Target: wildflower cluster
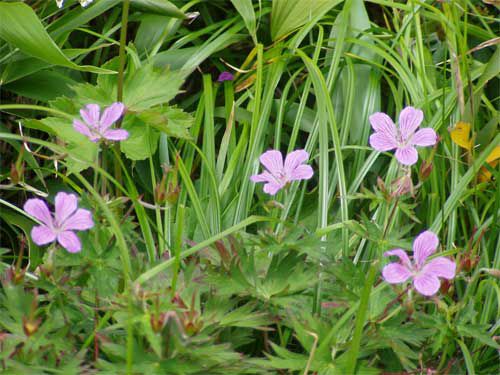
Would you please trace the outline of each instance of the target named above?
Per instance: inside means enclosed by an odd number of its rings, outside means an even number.
[[[69,252],[73,253],[80,252],[82,248],[81,242],[75,232],[91,229],[94,225],[91,211],[77,207],[77,195],[60,192],[55,196],[55,207],[54,214],[51,213],[46,202],[38,198],[28,199],[24,206],[24,211],[29,215],[39,221],[41,225],[34,226],[30,232],[34,243],[40,246],[56,242]],[[92,142],[105,141],[121,141],[127,139],[129,135],[126,130],[110,128],[124,115],[125,107],[123,103],[116,102],[104,109],[102,116],[99,104],[89,104],[80,110],[80,114],[83,120],[75,119],[73,125],[74,130],[88,137]]]
[[[403,283],[411,279],[416,290],[424,296],[434,295],[439,290],[440,284],[439,278],[451,279],[455,276],[456,264],[451,260],[442,256],[426,261],[436,250],[439,244],[437,235],[430,231],[425,231],[416,238],[413,245],[413,262],[403,249],[395,249],[385,252],[384,257],[397,256],[399,261],[385,266],[382,272],[383,279],[390,284]],[[45,245],[56,241],[68,251],[73,253],[81,251],[81,243],[75,232],[87,230],[94,226],[91,212],[77,207],[77,195],[60,192],[55,196],[55,212],[51,213],[46,203],[40,199],[29,199],[23,207],[26,212],[39,221],[42,225],[34,226],[31,233],[34,242],[38,245]],[[399,129],[385,113],[376,113],[370,116],[370,122],[375,132],[370,138],[370,144],[375,150],[384,151],[396,149],[395,157],[403,166],[412,166],[418,159],[418,154],[414,146],[430,146],[436,144],[437,136],[434,130],[429,128],[417,130],[423,119],[422,111],[408,106],[400,113]],[[290,153],[284,158],[279,150],[268,150],[259,157],[264,169],[263,173],[250,176],[251,181],[264,183],[264,192],[270,195],[274,195],[294,181],[311,179],[314,173],[313,168],[305,163],[310,158],[306,150],[297,150]],[[127,139],[128,134],[126,130],[110,128],[124,115],[125,107],[122,103],[114,103],[101,112],[98,104],[88,104],[79,112],[83,120],[77,119],[73,120],[73,126],[76,131],[88,137],[92,142],[105,141],[119,141]]]
[[[400,263],[392,263],[384,267],[382,274],[385,281],[392,284],[403,283],[412,278],[416,290],[424,296],[434,295],[439,290],[440,284],[439,278],[454,279],[456,266],[454,261],[444,257],[437,257],[426,263],[427,258],[435,252],[439,244],[437,235],[430,231],[425,231],[415,239],[413,248],[414,256],[413,263],[403,249],[395,249],[385,252],[385,256],[396,256],[400,258]],[[437,141],[437,133],[431,128],[418,129],[423,120],[423,111],[410,107],[405,107],[399,117],[399,126],[398,128],[387,114],[379,112],[370,116],[369,120],[375,132],[370,137],[370,144],[376,151],[383,151],[396,150],[395,157],[402,166],[407,167],[415,164],[419,158],[415,146],[433,146]],[[296,150],[287,155],[284,164],[281,152],[276,150],[268,150],[260,156],[260,161],[265,169],[263,173],[249,177],[254,182],[264,182],[264,193],[274,195],[293,181],[310,179],[313,175],[311,166],[303,164],[309,159],[309,154],[304,150]],[[395,194],[401,195],[413,190],[410,171],[406,169],[404,175],[396,181],[396,189]]]

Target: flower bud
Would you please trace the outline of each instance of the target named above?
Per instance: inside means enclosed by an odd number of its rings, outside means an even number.
[[[442,294],[446,294],[448,293],[450,288],[451,288],[452,284],[451,280],[443,279],[440,288],[440,290]]]
[[[178,185],[171,182],[169,185],[166,196],[166,200],[169,204],[174,205],[177,201],[178,197],[180,193],[180,188]]]
[[[37,332],[41,322],[41,318],[33,319],[29,319],[25,317],[22,318],[23,324],[23,330],[26,335],[27,336],[31,336]]]
[[[398,197],[404,195],[408,193],[412,193],[413,195],[414,188],[412,180],[410,175],[403,175],[403,176],[395,180],[392,184],[392,186],[393,190],[391,195],[394,197]]]
[[[427,180],[431,173],[433,169],[433,164],[424,160],[421,165],[419,172],[419,177],[421,181],[423,181]]]
[[[19,156],[16,162],[15,163],[11,163],[10,171],[10,175],[11,181],[13,184],[17,184],[21,181],[23,181],[25,167],[23,159],[23,154],[24,148],[21,148],[20,150]]]
[[[377,187],[378,187],[380,191],[385,192],[387,190],[385,184],[383,180],[380,176],[377,176]]]
[[[155,190],[154,192],[155,198],[155,202],[158,204],[164,204],[166,201],[166,194],[167,196],[166,187],[166,175],[164,174],[160,182],[156,184]]]

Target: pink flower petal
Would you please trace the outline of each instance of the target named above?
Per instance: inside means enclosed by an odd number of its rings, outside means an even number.
[[[274,175],[283,172],[283,160],[281,152],[276,150],[270,150],[263,153],[260,157],[260,161],[269,172]]]
[[[86,230],[91,228],[95,225],[92,218],[92,214],[89,210],[83,209],[77,209],[75,213],[68,218],[64,224],[64,230]]]
[[[424,146],[433,146],[437,141],[437,135],[433,128],[425,128],[417,131],[413,136],[411,142],[413,145],[426,147]]]
[[[295,150],[287,155],[285,159],[284,167],[284,171],[286,175],[291,175],[294,169],[309,159],[309,155],[307,151],[303,150]]]
[[[68,252],[75,253],[81,251],[81,243],[78,237],[74,232],[70,231],[66,231],[59,233],[57,236],[57,240],[61,246],[65,248]]]
[[[390,263],[383,268],[382,273],[384,280],[389,283],[394,284],[399,283],[403,283],[411,277],[411,271],[404,266],[398,263]]]
[[[273,182],[277,181],[275,179],[269,172],[266,171],[262,173],[257,175],[252,175],[250,178],[250,180],[257,183],[260,182]]]
[[[263,191],[268,194],[271,195],[275,195],[283,186],[283,185],[276,182],[269,182],[264,185]]]
[[[394,249],[389,251],[388,251],[383,254],[386,257],[393,256],[397,256],[400,260],[402,265],[403,265],[409,269],[411,269],[412,265],[410,260],[405,250],[399,249]]]
[[[422,273],[414,277],[413,284],[416,290],[421,294],[425,296],[431,296],[435,294],[439,290],[440,286],[440,282],[438,278],[434,275],[430,273]]]
[[[395,139],[397,134],[397,130],[395,125],[391,118],[386,114],[381,112],[377,112],[368,117],[372,127],[376,132],[380,132],[385,134],[389,137],[390,136]]]
[[[409,139],[420,125],[423,120],[423,113],[420,109],[416,109],[410,106],[403,109],[400,114],[399,119],[399,127],[403,142],[405,142]]]
[[[418,159],[418,153],[414,146],[406,146],[404,147],[400,147],[396,149],[395,155],[397,159],[401,164],[406,165],[412,165],[416,163]]]
[[[98,127],[100,113],[100,109],[99,105],[95,104],[88,104],[85,108],[80,110],[80,113],[84,121],[90,126],[94,128]]]
[[[107,130],[103,133],[103,137],[108,140],[117,141],[125,140],[129,137],[129,133],[125,130],[121,129],[115,129],[113,130]]]
[[[40,199],[35,198],[27,200],[23,207],[26,212],[30,215],[36,218],[36,219],[50,227],[53,225],[53,221],[52,216],[47,205],[44,201]]]
[[[383,132],[376,132],[370,136],[369,141],[371,147],[378,151],[382,152],[391,150],[397,148],[397,142],[395,137],[391,134]]]
[[[45,245],[54,241],[56,238],[54,231],[47,226],[43,225],[39,226],[34,226],[31,231],[31,236],[34,243],[40,246]]]
[[[424,274],[431,274],[437,277],[447,278],[448,280],[455,278],[456,266],[455,262],[445,257],[438,257],[433,259],[423,267],[421,273]]]
[[[418,269],[421,269],[427,258],[435,252],[439,244],[439,240],[436,234],[431,231],[424,231],[415,238],[413,245],[413,257]]]
[[[291,174],[289,178],[290,181],[309,179],[313,176],[314,172],[311,166],[307,165],[301,165],[292,170]]]
[[[55,198],[55,218],[57,225],[61,227],[68,217],[76,211],[77,207],[77,196],[73,194],[69,194],[64,192],[58,192]]]
[[[82,122],[78,120],[75,119],[73,122],[73,128],[78,132],[90,138],[94,135],[90,131],[89,127]]]
[[[117,102],[111,105],[105,109],[100,120],[100,126],[99,128],[102,133],[107,129],[120,118],[123,114],[125,107],[123,103]]]

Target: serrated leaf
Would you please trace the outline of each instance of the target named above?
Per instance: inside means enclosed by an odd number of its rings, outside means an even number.
[[[133,111],[139,111],[151,108],[156,105],[167,103],[177,95],[183,82],[183,76],[180,72],[167,70],[159,70],[154,68],[151,63],[140,68],[125,80],[124,87],[123,101],[127,108]]]
[[[168,135],[177,138],[190,139],[192,138],[189,132],[189,128],[193,125],[194,119],[191,115],[176,107],[164,106],[166,107],[148,110],[141,112],[138,116],[143,122]]]
[[[143,122],[136,116],[127,116],[123,123],[123,128],[129,132],[129,137],[120,143],[120,149],[130,160],[143,160],[153,155],[156,151],[160,134],[157,130]]]

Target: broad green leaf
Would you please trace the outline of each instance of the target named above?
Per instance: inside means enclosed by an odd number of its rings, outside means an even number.
[[[128,116],[123,123],[123,128],[129,132],[129,137],[127,140],[120,142],[120,149],[130,160],[142,160],[147,158],[154,154],[156,151],[160,134],[159,131],[148,125],[135,116]]]
[[[92,66],[80,66],[72,62],[60,49],[50,37],[33,10],[24,3],[17,2],[15,3],[0,3],[0,12],[1,16],[0,29],[0,38],[3,39],[14,47],[27,54],[54,65],[62,66],[77,70],[87,71],[95,73],[102,73],[111,74],[116,72]]]
[[[254,9],[252,4],[252,0],[231,0],[232,3],[245,22],[245,25],[249,32],[255,44],[257,43],[256,28],[256,18]]]
[[[156,105],[168,103],[172,99],[178,94],[180,87],[183,82],[183,77],[180,72],[176,71],[154,69],[152,65],[148,64],[140,68],[129,77],[126,78],[124,86],[124,97],[123,101],[128,108],[134,111],[138,111],[151,108]]]
[[[145,14],[140,17],[140,23],[135,36],[134,44],[140,54],[145,54],[150,52],[160,40],[163,37],[171,19],[170,17],[153,14]]]
[[[156,67],[168,67],[173,70],[180,69],[190,60],[194,53],[198,51],[198,47],[188,47],[182,48],[169,50],[161,52],[154,56],[153,62]]]
[[[163,108],[158,108],[145,111],[138,115],[141,120],[148,125],[172,137],[179,138],[190,139],[192,138],[190,134],[189,129],[194,122],[194,118],[189,114],[180,109],[175,107],[166,106]]]
[[[15,93],[21,96],[45,102],[52,100],[62,95],[69,96],[71,95],[70,87],[76,83],[76,82],[66,75],[56,71],[50,70],[43,70],[27,76],[3,86],[4,89]]]
[[[273,0],[272,4],[271,25],[271,36],[274,41],[284,36],[313,19],[322,16],[334,6],[340,3],[340,0]]]
[[[185,14],[180,10],[172,3],[166,0],[131,0],[131,5],[135,8],[148,13],[153,13],[182,19],[186,18]]]
[[[179,71],[173,71],[166,69],[156,69],[150,63],[139,68],[135,71],[129,72],[125,75],[123,98],[123,102],[131,112],[139,112],[160,104],[166,104],[178,94],[180,87],[183,82],[183,77]],[[81,106],[90,103],[96,103],[102,106],[107,106],[116,101],[117,84],[116,80],[116,76],[108,76],[97,80],[97,86],[88,83],[78,84],[72,88],[76,95],[76,99]]]

